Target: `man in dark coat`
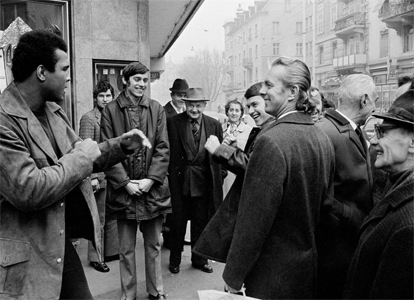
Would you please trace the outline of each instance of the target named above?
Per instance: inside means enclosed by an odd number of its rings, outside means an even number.
[[[248,296],[264,299],[308,299],[314,297],[316,285],[317,252],[315,241],[315,232],[318,221],[321,204],[330,194],[334,171],[334,151],[328,136],[315,126],[310,115],[314,107],[309,101],[307,92],[310,87],[310,73],[308,67],[300,60],[283,57],[274,62],[266,77],[261,92],[266,100],[266,111],[276,117],[276,123],[255,141],[255,147],[248,164],[243,185],[234,235],[223,274],[228,289],[232,292],[238,292],[244,284]]]
[[[187,81],[184,79],[177,78],[174,82],[172,87],[170,88],[171,94],[170,92],[171,100],[164,107],[165,113],[167,118],[174,116],[185,111],[185,104],[182,98],[185,97],[187,91],[189,87]],[[171,225],[171,214],[167,214],[165,222],[163,225],[163,243],[164,247],[169,248],[170,237],[169,233]]]
[[[211,156],[203,146],[210,135],[216,135],[222,142],[223,136],[220,122],[203,114],[207,101],[201,88],[190,88],[185,98],[186,111],[182,113],[167,119],[167,123],[171,154],[169,168],[170,190],[173,209],[170,236],[170,262],[169,269],[173,274],[180,271],[181,256],[188,219],[191,221],[191,246],[194,246],[213,213],[220,205],[223,199],[222,184],[225,171],[222,172],[221,165],[213,161]],[[192,266],[208,273],[213,272],[213,268],[208,264],[208,260],[195,254],[191,255]]]
[[[167,177],[169,158],[169,146],[165,113],[161,105],[156,101],[148,98],[145,93],[149,78],[149,69],[139,62],[133,62],[125,67],[122,74],[125,87],[124,91],[113,101],[108,104],[102,112],[101,125],[101,136],[102,140],[118,136],[131,128],[138,128],[151,137],[150,141],[153,147],[145,150],[137,151],[134,155],[113,167],[105,172],[109,185],[108,190],[109,194],[108,202],[118,204],[117,221],[119,240],[120,270],[122,294],[122,299],[135,299],[137,295],[137,268],[135,256],[136,235],[139,229],[142,233],[144,241],[146,286],[150,299],[165,299],[161,268],[161,250],[160,237],[163,221],[166,214],[171,212],[171,204]]]
[[[351,259],[357,243],[357,233],[364,219],[373,208],[373,196],[372,192],[373,182],[371,169],[370,154],[368,149],[369,143],[365,135],[360,128],[375,109],[375,103],[378,98],[375,85],[371,77],[363,74],[353,74],[346,77],[339,88],[339,101],[337,110],[328,109],[322,119],[315,124],[329,136],[334,146],[335,156],[334,198],[323,204],[320,223],[317,233],[318,261],[318,288],[317,297],[324,299],[337,299],[342,297],[343,287]]]
[[[375,124],[375,135],[371,140],[371,145],[375,148],[377,155],[375,166],[389,173],[391,188],[387,190],[385,196],[373,209],[363,223],[359,233],[359,242],[350,266],[344,290],[344,299],[413,299],[413,247],[414,223],[414,90],[410,90],[396,99],[387,113],[373,115],[384,120],[382,124]]]

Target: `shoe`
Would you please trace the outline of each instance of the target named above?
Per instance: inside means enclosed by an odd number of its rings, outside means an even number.
[[[90,262],[90,266],[91,266],[97,271],[105,273],[110,271],[109,267],[104,263],[106,262],[100,262],[102,263],[96,262]]]
[[[174,267],[176,266],[169,265],[169,270],[170,272],[175,274],[180,272],[180,267],[178,266]]]
[[[104,261],[107,262],[116,261],[114,260],[119,260],[119,254],[115,254],[117,255],[106,256],[104,257]]]
[[[213,273],[213,269],[208,263],[203,265],[194,264],[193,262],[192,266],[197,269],[199,269],[204,272],[209,273]]]
[[[148,295],[148,299],[152,299],[156,300],[154,299],[158,300],[167,299],[167,297],[163,294],[157,294],[157,296],[154,296],[150,294]]]

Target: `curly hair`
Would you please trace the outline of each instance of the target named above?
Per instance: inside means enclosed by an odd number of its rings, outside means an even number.
[[[48,71],[53,72],[55,71],[55,66],[58,60],[55,53],[58,48],[66,53],[68,50],[66,42],[59,36],[46,30],[36,30],[25,33],[21,36],[15,49],[12,61],[12,72],[15,82],[22,82],[31,76],[39,65],[43,65]]]
[[[298,100],[297,98],[296,109],[302,111],[309,114],[313,112],[315,106],[316,105],[309,101],[308,92],[311,85],[311,77],[309,69],[305,63],[301,60],[288,57],[279,57],[272,63],[272,67],[279,65],[284,66],[284,75],[280,79],[282,83],[285,88],[290,88],[297,84],[299,89]]]

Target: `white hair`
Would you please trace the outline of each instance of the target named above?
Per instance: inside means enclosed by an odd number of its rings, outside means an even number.
[[[375,86],[373,79],[369,76],[364,74],[351,74],[346,77],[341,84],[338,94],[339,98],[339,106],[352,106],[362,98],[366,94],[373,102],[377,98],[377,94]]]

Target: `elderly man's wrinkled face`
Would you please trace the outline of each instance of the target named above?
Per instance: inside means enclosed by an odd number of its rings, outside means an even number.
[[[201,115],[205,109],[206,105],[206,101],[187,101],[189,100],[185,101],[187,115],[192,119],[198,119]]]
[[[377,155],[375,163],[375,167],[391,173],[407,170],[410,166],[409,155],[410,155],[409,151],[410,147],[413,147],[413,134],[408,132],[395,124],[384,121],[382,124],[375,124],[375,135],[370,141],[376,151]]]

